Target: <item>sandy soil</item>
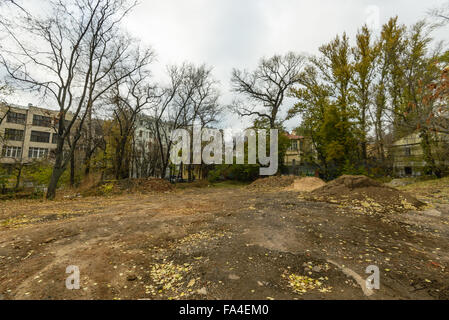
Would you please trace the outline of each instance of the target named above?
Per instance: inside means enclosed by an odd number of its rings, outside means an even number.
[[[342,207],[337,204],[306,201],[298,192],[273,190],[272,192],[233,187],[229,188],[200,188],[181,190],[162,194],[83,198],[50,202],[34,200],[6,201],[0,203],[0,299],[449,299],[449,206],[442,203],[435,211],[367,215],[353,207]],[[371,264],[380,268],[380,290],[370,290],[364,287],[365,271]],[[80,290],[68,290],[65,285],[66,269],[70,264],[80,268]]]

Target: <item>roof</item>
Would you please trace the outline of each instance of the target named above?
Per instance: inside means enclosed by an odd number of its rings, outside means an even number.
[[[304,137],[302,136],[300,136],[292,134],[286,133],[285,135],[291,140],[297,140],[304,139]]]
[[[51,109],[40,107],[30,104],[26,106],[12,103],[2,102],[0,105],[4,107],[9,107],[22,110],[26,110],[35,109],[52,112],[59,112],[59,110],[55,109]]]

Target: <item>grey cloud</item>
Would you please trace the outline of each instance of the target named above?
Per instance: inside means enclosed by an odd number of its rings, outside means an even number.
[[[233,97],[228,88],[232,67],[253,69],[261,58],[288,51],[305,52],[312,54],[317,52],[318,47],[342,32],[347,32],[349,36],[353,36],[366,20],[366,8],[371,5],[379,6],[380,23],[384,23],[392,16],[399,15],[401,22],[409,25],[426,16],[427,9],[440,5],[444,0],[313,0],[150,0],[141,0],[139,6],[125,21],[128,31],[153,47],[158,55],[158,61],[154,68],[155,78],[162,78],[165,65],[190,61],[198,64],[205,63],[213,67],[215,76],[221,82],[223,97],[222,102],[229,103]],[[233,115],[227,117],[222,125],[243,126]],[[435,34],[440,39],[448,39],[447,30]]]

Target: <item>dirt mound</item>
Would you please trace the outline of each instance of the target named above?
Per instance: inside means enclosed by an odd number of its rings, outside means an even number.
[[[336,196],[345,195],[352,193],[356,189],[376,188],[380,188],[389,189],[379,182],[365,176],[356,176],[344,175],[326,184],[320,188],[314,191],[314,195],[321,196]]]
[[[295,179],[293,185],[292,185],[285,190],[289,191],[310,192],[326,185],[326,183],[322,180],[318,178],[314,177],[305,177],[303,178]]]
[[[104,181],[100,183],[86,191],[81,193],[84,196],[99,196],[116,195],[126,193],[160,193],[172,191],[175,187],[166,180],[154,178],[149,179],[128,179],[116,181]]]
[[[378,213],[395,211],[414,210],[425,205],[411,195],[388,186],[369,178],[365,176],[349,176],[345,175],[328,183],[322,187],[311,192],[311,199],[315,200],[348,205],[354,208],[359,209],[366,213]]]
[[[294,183],[295,178],[291,176],[268,176],[270,177],[262,178],[258,179],[248,186],[249,189],[259,190],[262,189],[267,189],[284,188],[290,186]]]
[[[130,179],[119,181],[118,186],[121,190],[131,192],[140,192],[144,193],[151,192],[165,192],[173,190],[173,185],[169,182],[162,179],[153,178],[149,179]]]

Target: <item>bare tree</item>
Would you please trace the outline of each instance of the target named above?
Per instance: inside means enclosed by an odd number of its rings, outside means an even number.
[[[429,12],[430,17],[434,20],[434,26],[436,27],[440,27],[448,24],[449,22],[449,1],[444,4],[438,7],[432,8]]]
[[[256,116],[268,120],[270,124],[270,128],[275,128],[278,120],[279,111],[290,88],[298,82],[305,60],[303,56],[293,53],[289,53],[283,56],[276,55],[271,58],[262,60],[256,70],[251,73],[234,69],[231,81],[233,91],[246,97],[247,101],[243,102],[235,101],[233,108],[240,116]],[[247,102],[251,106],[246,106]]]
[[[0,106],[4,108],[0,114],[0,125],[1,125],[8,115],[10,111],[10,107],[4,98],[12,94],[13,91],[11,87],[6,84],[4,84],[0,83]],[[0,139],[2,138],[0,135]]]
[[[169,164],[169,158],[172,145],[171,136],[171,131],[181,128],[190,129],[191,133],[194,125],[199,125],[203,127],[215,121],[221,110],[218,103],[219,94],[216,87],[217,83],[212,77],[211,69],[203,65],[198,67],[194,65],[186,63],[179,67],[173,66],[168,69],[168,73],[170,81],[168,86],[159,89],[158,100],[153,109],[154,125],[154,130],[159,147],[160,160],[161,167],[160,171],[161,177],[164,177]]]
[[[106,144],[105,138],[107,133],[105,131],[103,127],[103,121],[99,116],[95,114],[92,107],[88,112],[88,114],[85,129],[82,138],[83,144],[82,148],[84,152],[83,164],[84,166],[84,175],[87,176],[90,174],[92,163],[91,165],[91,160],[99,149],[104,149]],[[103,109],[105,107],[100,105],[96,107],[98,108]]]
[[[154,131],[156,135],[156,140],[158,144],[161,161],[160,176],[164,179],[169,163],[169,159],[171,147],[172,146],[171,135],[171,131],[183,127],[182,119],[181,115],[183,114],[185,106],[179,105],[179,103],[175,103],[179,92],[185,84],[185,75],[186,73],[185,66],[180,67],[172,66],[168,68],[169,83],[167,86],[158,88],[158,99],[153,108],[154,122]]]
[[[191,141],[193,141],[193,128],[197,126],[202,129],[216,122],[222,111],[222,108],[219,103],[219,93],[217,87],[218,83],[212,76],[212,70],[204,65],[192,70],[195,71],[190,75],[192,83],[196,83],[196,91],[192,98],[192,105],[189,111],[191,112],[191,123],[189,127],[190,137]],[[188,181],[190,182],[194,180],[193,173],[194,164],[190,163],[187,167],[188,175]],[[191,145],[190,152],[191,153],[190,158],[193,159],[193,145]]]
[[[27,15],[29,15],[28,14],[27,10],[23,7],[19,1],[11,0],[0,0],[0,7],[5,6],[10,6],[20,10],[23,13]]]
[[[57,140],[54,166],[46,197],[53,200],[59,179],[69,163],[81,134],[85,120],[94,104],[112,88],[125,79],[150,63],[153,54],[149,49],[143,53],[141,59],[133,60],[131,53],[135,51],[134,40],[122,35],[120,24],[123,18],[135,5],[125,0],[100,0],[62,1],[50,0],[51,9],[47,18],[38,18],[28,16],[11,26],[3,25],[3,29],[8,36],[9,47],[2,50],[0,62],[4,67],[10,79],[21,85],[23,90],[36,90],[42,93],[46,101],[55,101],[59,109]],[[114,69],[115,77],[109,76]],[[67,118],[69,111],[73,116]],[[131,63],[122,63],[131,59]],[[126,65],[126,69],[117,67]]]
[[[146,69],[141,68],[137,73],[126,78],[124,82],[116,86],[112,92],[111,100],[113,107],[113,118],[118,126],[118,134],[114,137],[115,141],[115,163],[114,168],[116,179],[124,178],[128,175],[128,170],[124,171],[124,161],[126,148],[134,135],[135,123],[139,114],[143,112],[145,108],[151,104],[155,98],[155,88],[149,82],[150,72]],[[136,60],[140,59],[138,54]]]

